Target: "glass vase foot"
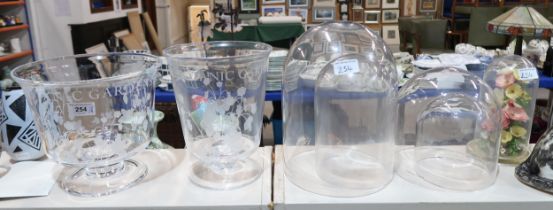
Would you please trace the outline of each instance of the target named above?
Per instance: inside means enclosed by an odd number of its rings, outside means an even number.
[[[134,160],[127,160],[106,166],[96,167],[82,168],[70,175],[63,178],[60,185],[62,189],[75,196],[88,197],[98,197],[113,194],[129,188],[137,184],[147,175],[148,171],[146,165]]]
[[[251,159],[247,159],[234,163],[231,168],[209,166],[202,162],[197,162],[193,164],[190,178],[192,182],[202,187],[211,189],[222,190],[235,189],[249,184],[255,181],[262,174],[262,167],[255,161]]]

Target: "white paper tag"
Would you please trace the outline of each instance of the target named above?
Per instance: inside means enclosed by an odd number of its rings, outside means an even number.
[[[539,78],[538,73],[536,69],[537,68],[524,68],[519,70],[519,78],[522,80],[530,80],[537,79]]]
[[[69,113],[73,115],[74,116],[91,116],[96,115],[95,110],[95,103],[93,102],[90,102],[86,103],[70,103],[68,104],[69,108]]]
[[[341,75],[359,72],[359,64],[357,59],[347,59],[349,60],[345,60],[339,61],[334,63],[334,74],[337,75]]]
[[[32,197],[37,196],[47,196],[56,181],[53,176],[54,170],[56,163],[49,161],[22,161],[11,165],[11,169],[2,177],[0,179],[0,198]],[[2,163],[5,167],[7,164]]]

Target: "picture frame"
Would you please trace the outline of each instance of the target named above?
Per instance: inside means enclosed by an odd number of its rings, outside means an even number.
[[[394,9],[390,10],[382,10],[382,18],[381,22],[384,23],[398,23],[398,21],[400,14],[400,10],[398,9]]]
[[[341,19],[343,21],[347,21],[349,18],[347,13],[342,13],[341,16],[340,20]]]
[[[400,44],[399,33],[399,29],[398,25],[383,25],[382,28],[382,35],[384,42],[390,45]]]
[[[355,9],[363,9],[363,0],[351,0],[352,8]]]
[[[288,0],[288,4],[289,8],[294,7],[308,7],[309,5],[309,0]]]
[[[365,0],[365,8],[369,9],[372,8],[380,8],[381,2],[381,0]]]
[[[227,0],[214,0],[210,1],[211,3],[211,8],[215,8],[214,7],[215,4],[219,4],[223,6],[224,11],[228,11],[231,9],[229,8],[228,7]],[[232,7],[234,8],[238,8],[238,1],[236,0],[231,0]]]
[[[313,6],[318,7],[334,7],[336,6],[335,3],[337,1],[333,0],[313,0]],[[312,8],[315,9],[317,8]]]
[[[363,23],[364,21],[364,10],[360,9],[362,10],[355,9],[353,10],[352,11],[352,21],[358,23]]]
[[[313,10],[313,22],[322,22],[332,20],[336,19],[335,18],[335,8],[333,7],[314,7]]]
[[[420,0],[420,6],[419,11],[422,12],[436,12],[437,3],[436,0]]]
[[[241,13],[257,13],[259,9],[258,1],[256,0],[239,0],[240,8]]]
[[[308,12],[307,8],[289,8],[288,13],[289,16],[298,16],[302,18],[302,23],[307,23],[308,16]]]
[[[399,1],[401,0],[382,0],[382,9],[394,9],[399,8]]]
[[[341,3],[340,6],[340,13],[348,13],[348,4],[346,3]]]
[[[371,24],[376,24],[380,23],[380,17],[381,11],[379,10],[365,10],[364,13],[364,23]]]
[[[284,5],[272,6],[265,6],[265,4],[262,8],[262,11],[261,16],[275,16],[274,13],[280,13],[279,16],[283,16],[286,14],[285,7]]]
[[[263,0],[262,3],[265,4],[276,4],[285,3],[286,0]]]
[[[416,14],[417,4],[417,0],[404,0],[403,9],[403,16],[415,16]]]

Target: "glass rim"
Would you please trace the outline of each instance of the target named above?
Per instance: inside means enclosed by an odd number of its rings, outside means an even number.
[[[107,82],[120,80],[129,79],[148,72],[149,69],[155,69],[156,72],[161,65],[160,58],[157,56],[149,54],[139,53],[111,52],[106,53],[80,54],[67,56],[63,56],[39,60],[20,65],[14,68],[10,73],[11,78],[17,83],[32,86],[40,85],[45,86],[84,86],[97,83],[98,82]],[[126,56],[124,55],[135,56],[139,56],[151,58],[155,60],[154,67],[146,68],[142,71],[133,72],[121,75],[86,80],[72,81],[59,81],[55,82],[47,81],[36,81],[20,77],[15,73],[23,71],[31,67],[54,61],[68,60],[73,59],[89,57],[104,56],[108,57],[111,56]]]
[[[200,42],[180,44],[173,45],[168,47],[163,50],[163,56],[170,58],[175,58],[189,60],[203,60],[207,61],[220,60],[233,59],[248,58],[252,58],[263,57],[265,54],[269,55],[273,48],[271,45],[262,42],[248,41],[237,41],[231,40],[229,41],[218,41]],[[201,49],[200,47],[208,45],[227,44],[241,44],[245,44],[251,46],[261,45],[263,47],[255,48],[251,48],[263,51],[262,53],[257,54],[239,55],[223,57],[196,57],[186,56],[180,53],[169,52],[172,50],[178,49],[195,47]]]

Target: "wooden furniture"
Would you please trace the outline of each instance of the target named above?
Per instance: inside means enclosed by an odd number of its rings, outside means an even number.
[[[0,2],[0,15],[7,16],[14,16],[20,18],[23,24],[1,27],[0,28],[0,42],[3,43],[17,44],[17,40],[19,40],[19,47],[14,47],[21,50],[18,51],[14,51],[15,49],[10,46],[11,49],[7,49],[8,53],[0,56],[0,71],[7,69],[11,69],[25,63],[33,61],[33,51],[30,38],[30,34],[27,16],[26,2],[22,0],[17,1],[6,1]],[[5,72],[0,72],[1,76]]]
[[[448,52],[445,47],[446,42],[447,24],[447,20],[441,19],[420,19],[416,20],[413,20],[413,32],[415,40],[414,45],[414,49],[417,54],[425,53],[426,54],[438,54]],[[430,40],[429,37],[433,37]]]

